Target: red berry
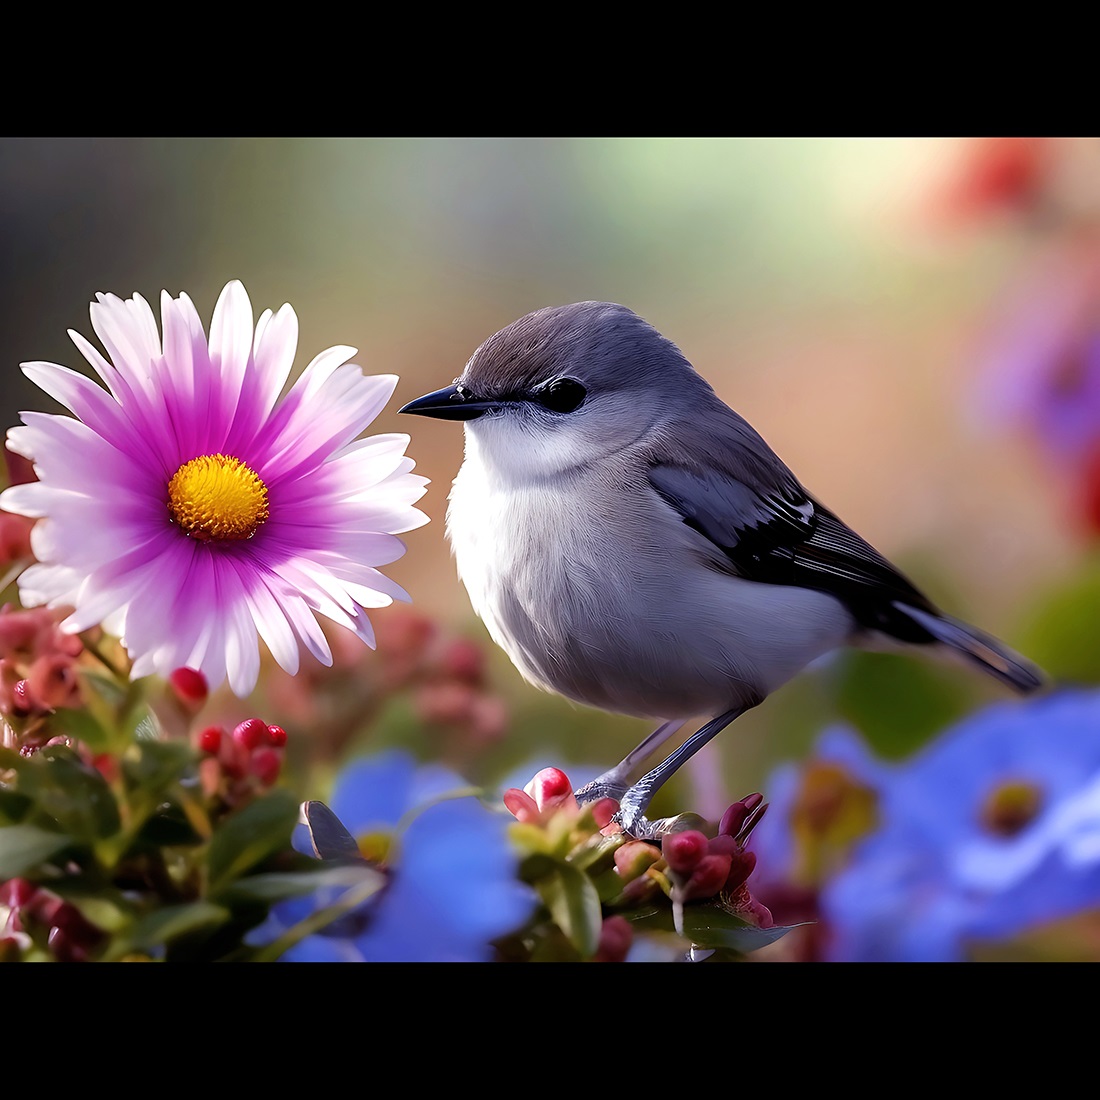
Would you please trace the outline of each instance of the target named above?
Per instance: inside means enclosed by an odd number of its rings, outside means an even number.
[[[222,729],[217,726],[209,726],[202,730],[198,737],[198,745],[201,751],[205,752],[211,755],[216,755],[219,751],[221,745],[223,733]]]
[[[275,748],[258,748],[253,754],[250,768],[264,786],[272,786],[278,778],[282,764],[282,754]]]
[[[269,740],[271,744],[280,747],[285,746],[287,739],[287,735],[285,730],[281,727],[277,725],[268,725],[267,730]]]
[[[250,750],[255,749],[268,739],[268,727],[263,721],[257,718],[251,718],[240,723],[234,728],[232,736],[237,743]]]
[[[176,693],[182,701],[196,706],[204,702],[207,697],[209,689],[205,676],[199,671],[186,667],[181,667],[172,671],[169,677],[169,682]]]

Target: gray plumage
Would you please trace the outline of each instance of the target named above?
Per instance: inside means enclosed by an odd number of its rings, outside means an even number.
[[[476,350],[456,384],[412,402],[401,411],[465,421],[466,456],[450,494],[447,527],[461,579],[491,635],[530,682],[585,704],[634,715],[672,720],[709,712],[722,718],[694,747],[787,681],[814,659],[843,644],[879,647],[885,642],[947,647],[1022,692],[1040,686],[1039,672],[1001,643],[941,613],[888,561],[810,495],[752,426],[722,402],[675,345],[625,306],[584,302],[532,312],[495,334]],[[626,824],[635,825],[653,792],[683,760],[669,760],[630,798]],[[621,794],[622,766],[595,792]]]

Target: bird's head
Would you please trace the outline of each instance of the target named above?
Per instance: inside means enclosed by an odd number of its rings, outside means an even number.
[[[673,343],[624,305],[589,301],[548,308],[527,314],[490,337],[474,353],[454,384],[410,402],[399,411],[465,422],[468,441],[500,473],[522,479],[547,477],[624,450],[677,409],[711,390]]]

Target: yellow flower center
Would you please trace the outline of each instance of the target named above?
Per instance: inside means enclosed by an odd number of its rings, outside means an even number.
[[[188,536],[200,540],[238,540],[250,538],[269,516],[268,494],[266,485],[255,472],[239,459],[220,453],[197,457],[185,463],[176,472],[168,484],[168,510],[171,518]]]
[[[1043,805],[1043,792],[1038,786],[1026,780],[1005,780],[989,793],[980,809],[981,824],[990,832],[1005,838],[1012,837],[1024,830],[1041,812]]]
[[[385,864],[393,844],[393,837],[387,833],[379,831],[370,833],[361,833],[356,838],[358,849],[363,858],[373,865],[380,867]]]

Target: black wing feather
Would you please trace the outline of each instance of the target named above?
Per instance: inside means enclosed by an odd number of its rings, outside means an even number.
[[[723,551],[736,575],[760,582],[798,586],[823,591],[841,600],[860,624],[909,642],[934,642],[934,636],[895,606],[895,601],[938,614],[937,610],[915,586],[876,550],[793,481],[771,492],[749,486],[726,473],[712,468],[702,474],[677,465],[659,463],[652,466],[648,477],[655,490],[693,527]]]

